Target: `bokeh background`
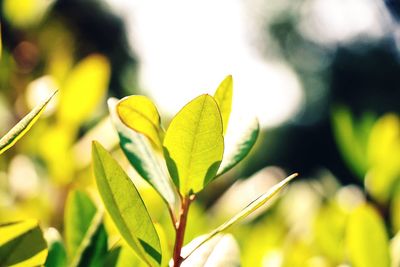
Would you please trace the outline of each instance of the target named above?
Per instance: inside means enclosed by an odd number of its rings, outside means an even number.
[[[98,139],[128,168],[126,160],[119,150],[117,136],[108,118],[106,99],[141,93],[152,98],[161,112],[165,128],[174,114],[189,100],[204,92],[212,93],[226,75],[232,74],[234,81],[234,116],[255,116],[259,118],[262,130],[256,145],[247,159],[201,194],[193,209],[187,240],[210,230],[289,173],[299,172],[300,176],[272,209],[253,218],[233,231],[240,245],[243,266],[352,266],[347,247],[348,220],[357,207],[366,205],[375,211],[384,229],[392,266],[400,266],[400,236],[395,234],[400,230],[400,30],[398,23],[400,5],[398,1],[362,0],[235,0],[205,1],[51,0],[2,0],[0,7],[2,49],[0,61],[0,135],[4,134],[31,109],[57,88],[59,93],[38,122],[17,145],[0,158],[0,223],[26,218],[38,218],[44,228],[53,227],[63,232],[63,213],[66,196],[73,188],[82,188],[96,195],[90,163],[91,139]],[[146,184],[141,182],[131,169],[155,221],[162,221],[164,217],[159,198]]]

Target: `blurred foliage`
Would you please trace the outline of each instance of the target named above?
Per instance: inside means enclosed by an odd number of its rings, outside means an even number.
[[[306,102],[300,115],[288,126],[262,133],[257,149],[239,170],[230,171],[199,197],[199,201],[191,207],[185,243],[202,234],[206,233],[231,216],[226,209],[240,210],[247,202],[235,202],[249,195],[264,192],[283,175],[281,170],[268,168],[259,173],[251,174],[267,165],[276,164],[311,176],[295,182],[266,214],[254,216],[232,231],[241,251],[242,266],[394,266],[400,266],[400,164],[399,69],[398,54],[391,37],[368,44],[363,40],[331,49],[308,38],[297,27],[300,18],[299,1],[285,1],[284,8],[277,10],[265,23],[265,35],[272,39],[274,45],[266,44],[266,56],[285,60],[296,70],[306,91]],[[46,266],[65,266],[71,262],[75,249],[83,249],[89,255],[96,255],[96,251],[112,250],[101,261],[107,266],[140,266],[139,260],[122,240],[107,214],[86,237],[99,247],[79,247],[88,225],[78,221],[88,217],[95,221],[99,201],[90,168],[90,147],[92,138],[99,140],[128,171],[148,207],[151,219],[164,227],[164,233],[160,234],[161,246],[174,238],[174,231],[162,206],[163,201],[149,185],[140,181],[117,146],[118,138],[107,116],[106,97],[133,94],[136,89],[136,60],[129,50],[122,21],[97,1],[55,1],[3,0],[0,9],[0,137],[57,88],[59,92],[27,135],[0,157],[0,232],[5,223],[34,218],[39,220],[47,241],[48,255]],[[27,238],[41,239],[36,221],[26,220],[7,227],[19,227],[23,233],[27,229],[34,229]],[[9,237],[0,233],[0,264],[4,245]],[[74,238],[69,231],[73,225],[80,225],[80,235]],[[38,265],[43,263],[43,251],[37,251]],[[76,265],[87,266],[94,264],[75,259]],[[242,180],[232,181],[237,174],[245,174]],[[398,7],[394,1],[388,1],[397,13]],[[217,195],[233,184],[218,200]],[[80,214],[64,219],[64,214]],[[82,205],[80,198],[92,201]]]

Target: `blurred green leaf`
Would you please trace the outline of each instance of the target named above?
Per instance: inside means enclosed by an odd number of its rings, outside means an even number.
[[[289,176],[271,188],[265,193],[261,195],[254,200],[238,213],[230,219],[202,238],[203,239],[188,255],[192,254],[196,250],[200,247],[206,242],[218,234],[224,232],[233,225],[238,222],[242,220],[260,207],[266,203],[276,195],[293,179],[299,175],[296,173]]]
[[[227,133],[225,137],[225,147],[223,159],[220,166],[218,170],[217,176],[221,175],[228,171],[235,166],[246,157],[256,142],[257,138],[259,134],[259,121],[255,118],[248,122],[243,122],[235,125],[231,123]]]
[[[337,264],[341,263],[344,259],[344,252],[343,245],[345,234],[347,215],[344,211],[334,203],[328,203],[320,208],[315,218],[314,224],[314,228],[315,238],[318,246],[322,253],[330,258],[334,262]]]
[[[60,98],[58,110],[58,119],[63,123],[73,127],[77,127],[82,122],[90,117],[105,95],[107,89],[110,76],[110,65],[107,58],[99,54],[92,54],[80,61],[67,76],[60,92]]]
[[[231,75],[228,75],[221,83],[217,89],[214,95],[214,98],[218,105],[220,111],[223,124],[223,133],[225,134],[227,130],[228,126],[229,119],[232,108],[233,85],[233,80]]]
[[[76,190],[69,193],[66,202],[64,222],[65,228],[65,237],[67,250],[69,255],[71,259],[76,256],[76,254],[84,239],[91,225],[91,223],[95,216],[97,211],[97,209],[95,205],[88,195],[82,191]]]
[[[70,262],[69,266],[95,266],[97,262],[106,253],[107,247],[107,238],[102,221],[102,212],[98,211],[95,205],[89,196],[84,191],[75,190],[70,193],[66,202],[65,219],[64,217],[66,243],[68,252],[70,258]]]
[[[161,264],[161,248],[159,238],[146,208],[141,197],[133,183],[116,161],[112,157],[100,144],[94,141],[92,151],[94,171],[98,188],[104,204],[120,233],[125,240],[138,255],[143,260],[151,266]]]
[[[131,129],[121,122],[116,111],[117,99],[111,97],[108,101],[109,110],[111,118],[115,127],[118,132],[120,140],[120,144],[123,151],[131,164],[135,169],[162,197],[164,201],[169,204],[170,208],[177,213],[177,210],[179,206],[179,196],[168,173],[166,165],[162,155],[156,152],[146,136]]]
[[[369,133],[374,121],[374,117],[367,113],[364,116],[359,122],[355,122],[349,109],[342,106],[338,106],[333,110],[332,119],[333,129],[336,141],[345,160],[349,166],[360,179],[364,179],[364,176],[367,170],[367,163],[366,150]]]
[[[350,215],[346,231],[346,240],[349,259],[353,267],[374,267],[378,266],[383,267],[390,267],[389,244],[383,220],[375,210],[370,205],[362,205],[355,209]]]
[[[88,244],[83,251],[79,260],[75,266],[82,267],[96,267],[101,266],[105,259],[107,255],[108,243],[107,233],[103,224],[101,222],[96,229],[95,227],[92,228],[97,230],[91,236],[88,240]],[[72,263],[70,266],[74,266]]]
[[[368,162],[369,168],[365,183],[368,192],[376,199],[381,202],[386,202],[393,193],[394,185],[396,181],[400,178],[400,118],[394,114],[387,114],[380,118],[379,118],[373,126],[370,133],[367,149]]]
[[[135,131],[145,135],[156,145],[156,147],[161,149],[161,142],[160,135],[162,131],[160,124],[160,117],[158,111],[156,107],[150,99],[144,96],[136,95],[132,95],[124,98],[119,101],[117,105],[117,112],[122,122],[130,128]]]
[[[182,195],[187,195],[201,191],[215,176],[222,159],[224,147],[223,130],[221,116],[216,101],[210,95],[201,95],[190,102],[180,110],[178,114],[172,120],[166,133],[163,145],[168,169],[174,182],[179,188]]]
[[[35,220],[28,220],[5,224],[0,225],[0,266],[13,266],[17,267],[32,266],[41,266],[45,263],[48,252],[47,245],[37,221]]]
[[[45,101],[38,105],[32,110],[21,120],[7,133],[0,140],[0,155],[14,145],[32,126],[37,120],[49,102],[52,98],[57,92],[56,90],[52,95],[48,97]]]
[[[110,251],[108,257],[102,266],[105,267],[113,266],[114,267],[121,267],[132,266],[139,267],[148,266],[142,261],[141,261],[131,248],[127,245],[126,244],[122,244],[122,246],[120,246],[116,247],[111,250]]]
[[[195,239],[183,248],[182,253],[183,257],[186,258],[181,265],[183,267],[201,267],[205,266],[212,267],[230,267],[241,266],[240,261],[240,250],[238,245],[234,237],[230,234],[219,234],[206,242],[198,249],[187,258],[185,256],[186,251],[190,252],[195,248],[202,239],[202,236]]]
[[[67,265],[67,253],[66,251],[60,235],[56,229],[54,228],[48,228],[45,235],[47,241],[48,247],[48,254],[45,265],[47,267],[66,267]]]

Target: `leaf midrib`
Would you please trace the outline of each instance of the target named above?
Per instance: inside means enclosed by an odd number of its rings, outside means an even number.
[[[207,96],[205,96],[202,104],[200,114],[198,117],[199,119],[196,121],[195,126],[194,137],[191,143],[190,147],[191,147],[189,155],[189,160],[187,164],[187,177],[185,177],[185,192],[187,189],[188,177],[190,177],[192,162],[194,148],[196,147],[197,143],[197,138],[198,138],[197,134],[199,126],[203,116],[205,103],[207,99]]]

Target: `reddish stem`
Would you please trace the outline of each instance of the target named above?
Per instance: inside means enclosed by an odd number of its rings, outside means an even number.
[[[184,259],[181,255],[181,251],[183,246],[185,232],[190,203],[193,199],[194,198],[188,196],[184,198],[183,197],[182,201],[179,220],[176,224],[175,226],[176,230],[176,236],[174,249],[173,254],[173,262],[174,262],[173,266],[175,267],[179,267]]]

